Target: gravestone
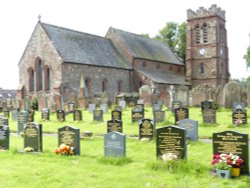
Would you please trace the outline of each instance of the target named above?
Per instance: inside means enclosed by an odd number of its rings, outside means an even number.
[[[143,99],[139,99],[138,101],[137,99],[137,104],[143,104],[144,106],[144,100]]]
[[[233,124],[237,125],[246,124],[247,124],[247,116],[246,111],[243,111],[242,109],[238,109],[232,112],[232,120]]]
[[[18,113],[18,111],[17,110],[13,110],[12,112],[11,110],[11,116],[12,120],[17,121]]]
[[[241,87],[240,83],[239,83],[235,81],[232,80],[230,81],[224,86],[223,93],[224,101],[223,99],[224,103],[224,107],[227,108],[232,108],[233,106],[233,102],[237,101],[241,102]]]
[[[173,101],[171,106],[171,110],[174,114],[175,110],[175,109],[183,107],[182,106],[182,105],[181,101]]]
[[[8,110],[4,110],[3,114],[4,112],[4,117],[9,119],[10,115],[10,111]]]
[[[118,102],[120,103],[118,105],[122,107],[122,110],[126,109],[126,101],[122,101],[124,100]]]
[[[171,84],[168,90],[168,91],[170,98],[169,109],[170,107],[171,112],[174,112],[173,106],[173,102],[175,98],[175,87],[172,85]]]
[[[187,158],[187,154],[186,135],[186,130],[182,128],[175,126],[166,126],[168,127],[164,127],[156,129],[156,155],[158,159],[161,159],[162,155],[167,153],[171,153],[177,156],[178,159],[185,159]]]
[[[225,132],[213,133],[213,154],[217,154],[217,153],[221,154],[224,153],[228,154],[230,153],[238,155],[244,160],[244,164],[242,168],[242,174],[245,174],[249,175],[249,153],[248,138],[248,134],[244,134],[233,131],[223,131]]]
[[[73,112],[75,111],[76,107],[76,106],[75,102],[71,102],[69,103],[68,104],[68,112],[72,113]]]
[[[121,106],[117,105],[115,105],[114,108],[114,110],[118,111],[122,111],[123,110]]]
[[[103,113],[107,113],[108,111],[108,104],[102,104],[101,103],[100,108],[103,112]]]
[[[74,110],[73,113],[73,121],[82,121],[82,111],[80,110]]]
[[[153,111],[161,111],[162,109],[162,105],[158,104],[153,104]]]
[[[28,122],[30,123],[26,123],[24,127],[24,149],[29,147],[33,148],[33,151],[36,152],[42,152],[43,150],[42,133],[42,125],[34,122]]]
[[[114,119],[118,120],[122,120],[122,112],[118,110],[113,110],[111,113],[111,119],[114,120]]]
[[[243,111],[245,111],[245,104],[241,102],[233,102],[233,111],[237,111],[239,109]]]
[[[96,104],[92,103],[93,104],[89,104],[88,109],[88,111],[92,113],[96,108]]]
[[[23,132],[24,126],[27,122],[28,124],[28,112],[26,111],[20,111],[18,114],[18,123],[17,121],[18,125],[17,130],[17,134],[21,134],[19,133]]]
[[[114,131],[109,133],[104,134],[104,157],[126,157],[126,136],[124,134],[117,132]]]
[[[144,118],[144,113],[143,109],[139,107],[136,107],[132,109],[131,112],[132,116],[131,114],[132,118],[132,122],[138,122],[139,120]]]
[[[189,119],[183,119],[179,121],[179,127],[186,129],[187,137],[189,139],[193,141],[198,141],[198,121],[193,120]]]
[[[189,118],[189,109],[187,108],[176,108],[175,111],[175,124],[177,125],[180,120]]]
[[[66,145],[74,148],[74,150],[73,150],[75,155],[80,155],[80,129],[70,126],[65,126],[63,127],[58,129],[58,148],[61,144],[65,144]]]
[[[103,111],[101,110],[94,110],[93,113],[93,120],[96,121],[103,121]]]
[[[127,105],[130,107],[134,107],[137,103],[137,100],[140,98],[137,96],[125,96],[125,100]]]
[[[216,122],[216,110],[212,109],[204,109],[202,112],[203,123],[207,123],[210,124],[208,123],[215,124]]]
[[[50,109],[46,108],[42,109],[42,111],[41,116],[42,120],[49,121],[50,119]]]
[[[64,122],[65,120],[65,111],[63,110],[57,110],[57,120],[61,122]]]
[[[123,131],[122,122],[121,120],[113,119],[109,121],[107,121],[107,133],[115,131],[118,132],[122,133]]]
[[[202,101],[201,104],[201,108],[202,112],[204,110],[210,109],[214,109],[215,111],[215,107],[213,102],[211,101]]]
[[[9,147],[10,133],[8,123],[8,119],[2,118],[0,118],[0,150],[5,150],[9,149]]]
[[[143,119],[139,120],[139,140],[145,139],[149,140],[152,140],[154,136],[155,131],[155,127],[154,122],[150,119],[144,118],[146,119]]]
[[[153,112],[154,120],[156,122],[164,122],[165,120],[165,111],[162,111],[158,110]]]
[[[28,122],[34,122],[34,118],[35,112],[34,110],[29,110],[28,113]]]

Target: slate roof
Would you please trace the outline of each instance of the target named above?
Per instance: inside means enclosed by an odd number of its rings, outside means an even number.
[[[40,22],[42,26],[48,35],[53,44],[65,62],[84,64],[100,66],[111,67],[125,69],[131,69],[131,65],[125,60],[117,50],[113,44],[109,39],[102,37],[85,33],[64,28],[48,24],[42,23]]]
[[[0,99],[8,99],[6,98],[15,99],[16,97],[16,90],[10,90],[0,89]]]
[[[111,32],[116,34],[119,38],[126,46],[126,47],[129,51],[129,52],[133,57],[138,58],[146,59],[156,61],[164,62],[173,64],[184,65],[184,64],[173,52],[169,47],[169,46],[162,42],[158,41],[136,34],[124,31],[117,29],[111,27],[108,32]]]
[[[144,75],[148,78],[157,83],[161,84],[165,84],[182,85],[189,85],[191,84],[185,81],[185,76],[183,75],[179,75],[171,73],[162,72],[145,70],[136,70],[136,72],[138,72]]]

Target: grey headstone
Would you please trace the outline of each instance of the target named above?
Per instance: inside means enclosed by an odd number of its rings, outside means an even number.
[[[93,112],[96,108],[96,104],[92,103],[93,104],[89,104],[88,109],[89,112]]]
[[[106,134],[104,134],[104,156],[107,157],[126,157],[126,136],[124,134],[117,132],[114,131]]]
[[[23,132],[24,126],[27,122],[28,124],[28,112],[26,111],[22,111],[18,113],[18,121],[17,134],[21,134],[19,133]]]
[[[196,121],[189,119],[183,119],[179,121],[179,127],[184,128],[186,129],[187,133],[187,138],[192,140],[193,141],[198,141],[198,121]]]
[[[96,121],[103,121],[103,111],[101,110],[94,110],[93,113],[93,120]]]
[[[144,106],[144,100],[143,99],[139,99],[138,101],[137,99],[137,104],[143,104]]]
[[[5,150],[9,149],[9,145],[10,135],[8,123],[7,123],[3,121],[3,122],[0,123],[0,150]],[[8,120],[7,118],[6,120]]]
[[[126,109],[126,101],[119,101],[119,106],[121,106],[123,110]]]
[[[109,112],[108,111],[108,104],[101,104],[100,107],[101,110],[105,113]]]
[[[154,117],[154,121],[157,122],[164,122],[165,120],[165,111],[162,111],[158,110],[153,112]]]

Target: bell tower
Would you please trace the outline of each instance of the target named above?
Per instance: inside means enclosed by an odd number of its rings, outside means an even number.
[[[215,5],[213,5],[208,9],[200,7],[197,11],[187,10],[187,22],[186,45],[186,78],[192,85],[192,89],[202,85],[210,88],[216,90],[219,86],[222,87],[228,82],[230,74],[229,73],[228,53],[227,40],[227,32],[225,26],[225,11]]]

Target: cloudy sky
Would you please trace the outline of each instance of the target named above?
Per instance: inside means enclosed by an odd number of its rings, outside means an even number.
[[[164,27],[167,22],[173,21],[179,24],[187,20],[187,9],[197,10],[201,6],[208,8],[213,4],[217,4],[221,8],[226,11],[226,26],[228,34],[228,40],[230,68],[231,77],[240,79],[250,76],[250,71],[246,71],[246,66],[243,57],[250,42],[249,32],[250,34],[250,14],[248,1],[238,1],[216,0],[69,0],[9,0],[7,1],[0,1],[0,22],[1,26],[0,43],[1,52],[0,57],[1,62],[0,67],[0,87],[7,89],[17,89],[19,84],[19,79],[18,64],[27,44],[29,39],[38,20],[38,15],[41,15],[41,21],[47,23],[101,36],[104,36],[110,26],[137,34],[148,33],[152,37],[158,34],[158,31]]]

